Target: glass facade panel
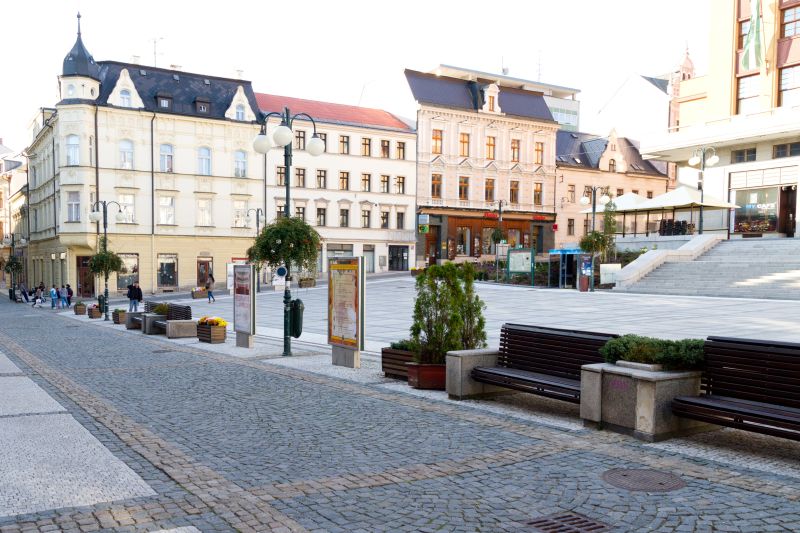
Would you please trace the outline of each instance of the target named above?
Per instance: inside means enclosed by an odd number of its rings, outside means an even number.
[[[734,221],[734,231],[738,233],[756,233],[773,232],[777,230],[779,187],[774,188],[752,189],[737,190],[735,202],[740,207],[735,210]]]

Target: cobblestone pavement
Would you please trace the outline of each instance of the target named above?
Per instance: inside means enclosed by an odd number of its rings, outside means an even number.
[[[542,422],[498,408],[482,409],[465,402],[449,402],[435,395],[409,394],[379,379],[349,380],[344,374],[312,372],[301,364],[273,364],[268,360],[239,358],[109,327],[79,322],[47,312],[34,312],[0,301],[0,349],[10,361],[0,361],[8,377],[26,376],[66,411],[29,417],[72,417],[114,457],[136,474],[130,484],[145,482],[148,493],[80,506],[53,500],[52,508],[13,516],[0,497],[0,532],[45,531],[418,531],[535,531],[525,523],[542,516],[571,511],[608,524],[617,531],[800,531],[800,443],[758,437],[744,461],[725,449],[715,450],[711,434],[697,445],[691,439],[650,446],[616,434]],[[625,467],[652,468],[679,475],[687,486],[672,492],[630,492],[608,485],[601,477],[606,470]],[[80,492],[88,480],[54,474],[52,482]],[[740,432],[723,432],[723,444],[736,447],[751,438]],[[10,479],[33,475],[24,465],[10,466]],[[69,448],[77,445],[66,438],[59,446]]]

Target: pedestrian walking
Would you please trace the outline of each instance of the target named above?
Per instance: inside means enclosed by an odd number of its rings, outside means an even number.
[[[71,307],[71,301],[74,294],[73,290],[69,284],[66,285],[67,291],[67,303],[68,307]]]
[[[134,283],[128,286],[127,296],[129,300],[129,312],[138,312],[138,304],[143,300],[143,294],[138,282],[134,282]]]
[[[215,281],[213,274],[209,274],[208,279],[205,286],[206,290],[207,290],[208,302],[209,303],[215,302],[215,298],[213,294],[214,285]]]
[[[61,308],[65,308],[64,309],[68,308],[68,299],[66,286],[63,283],[59,292],[60,296],[60,300]]]
[[[58,305],[59,301],[58,289],[57,289],[55,284],[53,284],[49,292],[50,292],[51,305],[51,309],[56,309]]]

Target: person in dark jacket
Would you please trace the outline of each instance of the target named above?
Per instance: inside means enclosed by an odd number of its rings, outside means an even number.
[[[67,301],[68,307],[71,307],[71,302],[74,295],[73,289],[71,288],[70,284],[66,284],[67,294]]]
[[[209,274],[205,287],[207,291],[208,303],[216,302],[213,293],[215,282],[214,276],[211,274]]]
[[[143,293],[137,281],[131,285],[128,286],[127,298],[129,299],[129,312],[138,312],[138,304],[142,301],[143,297]]]

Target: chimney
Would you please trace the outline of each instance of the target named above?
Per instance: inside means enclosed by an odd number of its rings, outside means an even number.
[[[508,75],[509,73],[509,68],[507,67],[502,67],[502,71],[503,75]]]

